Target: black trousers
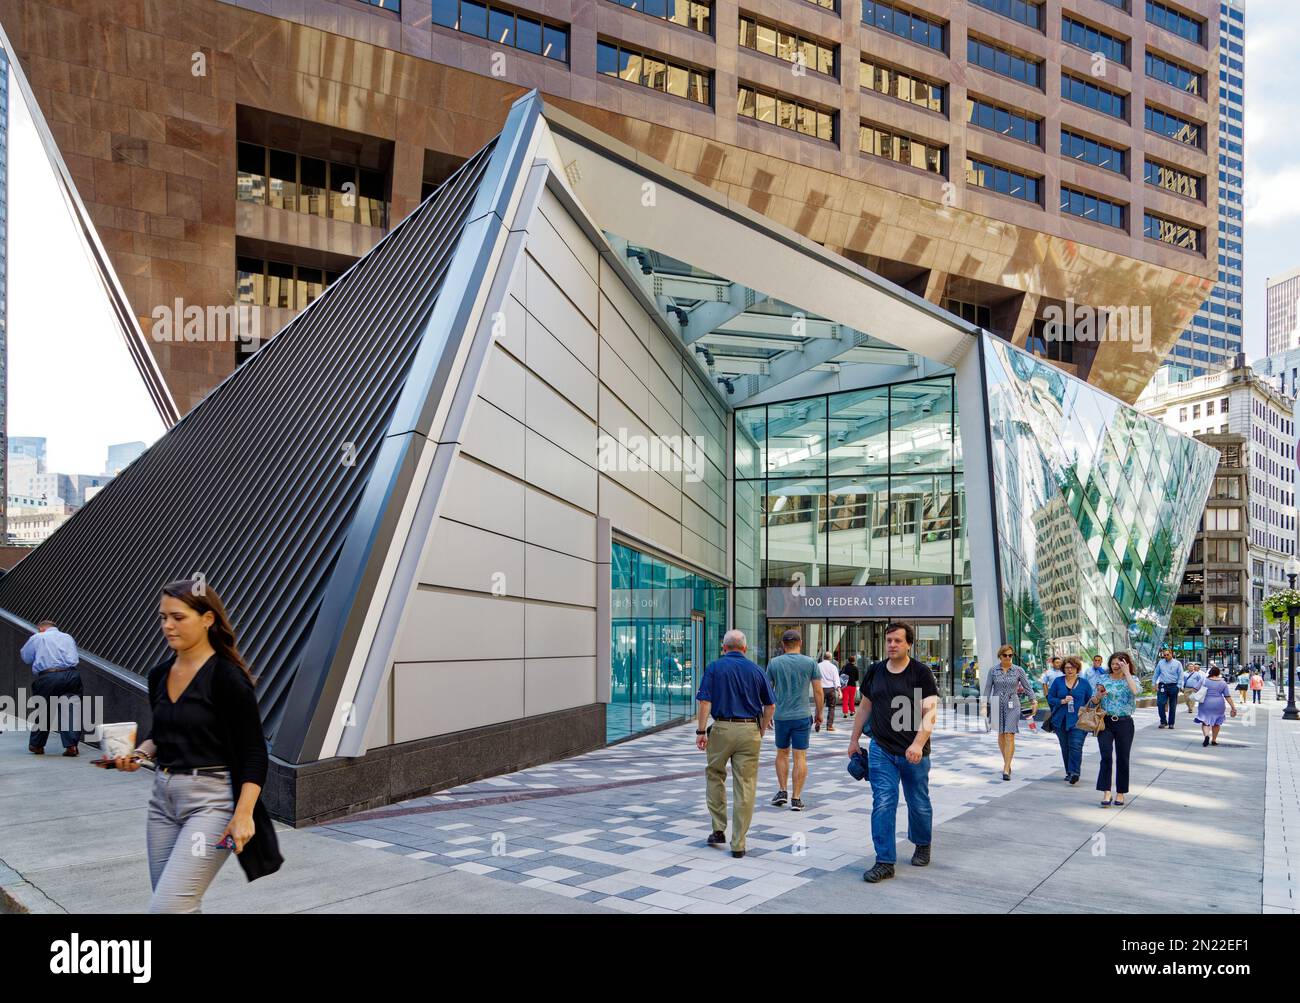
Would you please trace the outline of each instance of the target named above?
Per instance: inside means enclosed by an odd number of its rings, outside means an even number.
[[[1118,794],[1126,794],[1129,789],[1129,760],[1135,732],[1135,726],[1132,718],[1128,716],[1117,718],[1107,715],[1105,719],[1105,729],[1098,734],[1100,757],[1099,772],[1096,789],[1102,792],[1112,790]],[[1112,784],[1112,761],[1113,765],[1114,783]]]
[[[70,669],[46,671],[36,674],[32,682],[33,694],[46,700],[46,730],[32,730],[29,739],[29,749],[44,749],[50,733],[49,728],[61,724],[66,726],[59,730],[64,749],[80,744],[81,739],[80,716],[80,701],[83,694],[83,685],[78,669],[74,667]],[[62,710],[58,705],[60,697],[75,698],[63,702]]]

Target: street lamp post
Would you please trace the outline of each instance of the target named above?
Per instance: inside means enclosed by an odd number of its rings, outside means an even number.
[[[1288,605],[1289,638],[1288,643],[1288,701],[1283,716],[1285,720],[1300,720],[1300,711],[1295,704],[1295,620],[1298,609],[1295,605]],[[1300,561],[1293,555],[1287,561],[1286,570],[1290,589],[1294,589],[1297,576],[1300,575]]]

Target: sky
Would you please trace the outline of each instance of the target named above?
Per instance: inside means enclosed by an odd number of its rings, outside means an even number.
[[[1266,350],[1265,279],[1300,265],[1300,243],[1296,229],[1300,222],[1300,90],[1296,85],[1296,64],[1300,56],[1300,18],[1295,0],[1245,0],[1245,139],[1244,315],[1246,354],[1252,360],[1263,356]]]
[[[142,440],[150,444],[162,431],[161,422],[128,355],[89,256],[77,234],[11,72],[9,140],[9,435],[46,435],[49,469],[67,473],[101,472],[109,443]],[[1300,51],[1300,24],[1295,0],[1248,0],[1246,5],[1244,315],[1246,355],[1255,360],[1265,352],[1265,278],[1300,265],[1300,127],[1300,99],[1293,70]]]
[[[12,73],[9,80],[8,237],[8,435],[47,438],[47,469],[54,472],[88,474],[104,471],[108,444],[135,441],[151,443],[164,431],[161,420],[130,357],[90,257],[77,232]]]

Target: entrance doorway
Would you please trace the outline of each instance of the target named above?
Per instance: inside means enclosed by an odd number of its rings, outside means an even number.
[[[886,657],[885,629],[890,621],[883,619],[857,620],[768,620],[768,645],[769,659],[782,651],[781,636],[787,629],[795,628],[803,638],[802,652],[819,660],[823,652],[830,651],[833,660],[841,666],[851,654],[862,668]],[[952,622],[948,620],[912,622],[915,635],[911,656],[931,667],[941,694],[954,695],[952,644]]]

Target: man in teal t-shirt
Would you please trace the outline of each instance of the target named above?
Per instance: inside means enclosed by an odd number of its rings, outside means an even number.
[[[812,721],[809,711],[808,698],[811,690],[819,720],[823,710],[823,697],[818,666],[813,659],[800,653],[803,640],[797,630],[790,629],[782,635],[783,654],[770,659],[765,671],[776,699],[775,715],[776,768],[779,790],[770,802],[774,806],[784,806],[788,800],[793,811],[804,811],[804,805],[800,797],[807,775],[806,753],[809,745]],[[788,799],[787,782],[790,771],[790,748],[794,748],[793,799]]]

